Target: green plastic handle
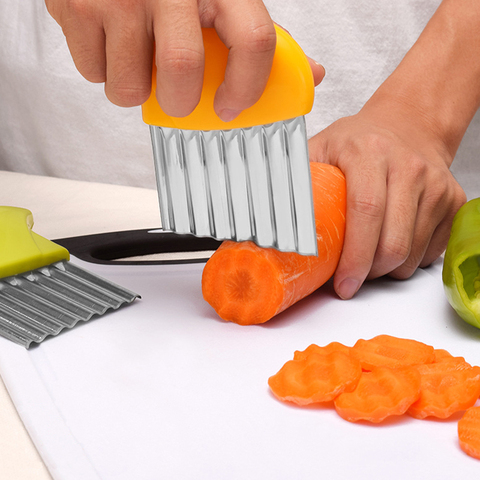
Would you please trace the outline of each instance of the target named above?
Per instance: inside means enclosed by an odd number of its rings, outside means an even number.
[[[6,206],[0,206],[0,278],[8,277],[40,268],[62,260],[69,260],[70,256],[68,250],[48,240],[32,231],[33,223],[33,215],[29,210],[22,208]]]

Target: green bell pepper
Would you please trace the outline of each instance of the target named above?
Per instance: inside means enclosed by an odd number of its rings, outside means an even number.
[[[444,258],[442,277],[445,291],[448,301],[462,319],[480,329],[480,198],[476,198],[463,205],[454,218],[450,236]]]

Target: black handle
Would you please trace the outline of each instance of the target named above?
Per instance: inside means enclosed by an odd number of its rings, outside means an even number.
[[[171,232],[166,232],[160,229],[143,229],[139,230],[120,231],[58,239],[53,241],[66,248],[72,255],[86,262],[101,264],[130,265],[165,264],[192,263],[203,263],[207,261],[208,257],[189,259],[127,260],[122,260],[131,257],[167,253],[215,251],[222,242],[209,237],[197,237],[193,235],[184,235]]]

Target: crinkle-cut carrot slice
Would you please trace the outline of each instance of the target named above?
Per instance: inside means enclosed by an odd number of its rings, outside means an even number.
[[[268,383],[275,396],[283,401],[290,401],[300,405],[305,405],[313,403],[327,402],[332,400],[344,391],[350,391],[354,389],[362,373],[361,367],[358,361],[341,352],[333,352],[327,355],[313,353],[300,360],[291,360],[285,363],[278,373],[269,378]]]
[[[319,346],[315,344],[312,344],[302,351],[294,351],[294,360],[299,360],[304,358],[313,353],[321,354],[326,355],[335,351],[339,351],[348,355],[350,351],[350,347],[346,346],[341,343],[337,342],[332,342],[324,346]]]
[[[444,349],[434,349],[434,354],[435,356],[434,363],[444,362],[443,361],[458,363],[466,363],[465,358],[463,357],[456,357],[454,356],[446,350]]]
[[[480,367],[473,367],[466,363],[454,363],[449,361],[415,366],[421,375],[421,390],[419,399],[408,408],[408,413],[415,418],[421,419],[431,416],[439,418],[447,418],[456,412],[461,411],[473,406],[480,395]]]
[[[364,370],[371,370],[375,367],[384,366],[393,368],[418,364],[429,363],[433,362],[435,358],[434,348],[421,342],[415,340],[399,338],[387,335],[380,335],[368,340],[359,339],[350,351],[350,355],[359,360]]]
[[[470,407],[465,413],[458,423],[458,433],[459,443],[462,450],[469,455],[477,459],[480,459],[480,407]]]
[[[374,423],[379,423],[389,416],[404,414],[412,403],[418,399],[420,392],[420,374],[414,366],[393,368],[385,367],[377,367],[368,372],[363,372],[354,391],[339,395],[334,401],[337,413],[346,420],[353,422],[364,420]]]

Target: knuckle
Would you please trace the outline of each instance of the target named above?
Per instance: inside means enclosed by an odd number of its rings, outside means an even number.
[[[119,106],[126,107],[131,107],[140,105],[145,102],[150,94],[150,85],[138,83],[116,82],[114,81],[109,83],[109,87],[107,90],[107,96],[111,102]]]
[[[276,44],[276,33],[273,24],[265,24],[267,23],[258,25],[252,27],[248,33],[244,36],[243,45],[246,50],[253,53],[266,53],[274,51]]]
[[[68,0],[68,11],[76,17],[84,18],[92,15],[94,6],[90,0]]]
[[[364,150],[376,152],[384,153],[388,150],[390,142],[384,135],[374,131],[366,133],[361,137],[360,141],[360,145],[361,149],[366,149]]]
[[[455,189],[453,203],[455,211],[456,211],[467,202],[467,197],[464,191],[461,187]]]
[[[180,47],[167,47],[157,54],[157,67],[164,73],[177,76],[182,76],[199,70],[203,68],[203,52],[200,51],[192,47]]]
[[[435,171],[430,179],[429,188],[425,193],[423,202],[433,210],[440,207],[444,210],[455,211],[459,209],[466,201],[466,196],[463,190],[453,178],[453,176],[445,175],[445,171]]]
[[[423,155],[418,154],[414,152],[406,153],[405,161],[405,165],[409,168],[406,168],[404,173],[407,177],[411,183],[420,184],[418,183],[423,182],[429,170],[428,167],[428,163],[426,159]]]
[[[448,191],[437,183],[436,185],[432,182],[432,188],[428,188],[430,189],[424,194],[424,198],[422,200],[424,206],[428,207],[431,212],[443,204],[448,205],[446,204],[450,203]]]
[[[348,208],[356,214],[371,219],[379,219],[383,218],[384,212],[384,205],[379,198],[373,195],[366,194],[348,200]]]
[[[342,148],[341,157],[345,159],[355,160],[357,162],[362,161],[364,168],[367,169],[376,168],[378,160],[388,155],[391,145],[390,139],[383,134],[375,131],[367,132],[363,132],[349,139],[347,139]]]
[[[49,13],[57,22],[62,28],[64,34],[68,37],[69,31],[77,29],[85,22],[99,22],[101,15],[101,7],[93,0],[64,0],[60,2],[57,0],[46,0],[46,6]]]
[[[398,280],[406,280],[412,276],[415,272],[417,270],[418,264],[411,264],[405,263],[400,266],[388,274],[391,278],[394,278]]]
[[[131,14],[137,10],[140,6],[138,0],[104,0],[102,3],[95,0],[63,0],[63,4],[65,5],[68,12],[75,15],[75,17],[86,18],[90,18],[102,12],[107,12],[116,17],[123,14]],[[54,0],[47,0],[53,4],[59,2]]]
[[[389,264],[394,268],[405,263],[409,257],[410,252],[411,248],[411,244],[407,238],[391,236],[378,244],[377,255],[383,257],[381,258],[387,259]]]

